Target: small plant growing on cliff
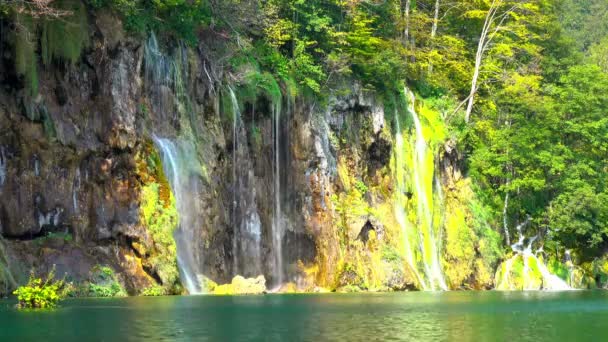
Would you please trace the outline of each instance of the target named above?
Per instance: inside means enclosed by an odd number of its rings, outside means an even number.
[[[91,272],[91,276],[94,281],[89,284],[88,291],[88,296],[95,297],[123,297],[128,295],[120,283],[116,274],[113,269],[107,266],[96,265]]]
[[[357,190],[363,195],[364,195],[368,192],[368,188],[365,184],[365,183],[359,180],[357,180],[354,185]]]
[[[45,279],[37,277],[32,269],[29,280],[27,284],[18,288],[13,292],[17,297],[19,302],[17,307],[21,309],[44,309],[56,307],[60,300],[64,299],[64,292],[65,284],[64,280],[55,280],[55,271],[54,267]]]

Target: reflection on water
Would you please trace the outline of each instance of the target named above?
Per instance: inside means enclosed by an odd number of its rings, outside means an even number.
[[[68,300],[60,309],[50,312],[18,312],[6,301],[0,308],[0,341],[18,340],[105,341],[187,341],[195,340],[226,341],[348,341],[395,340],[418,341],[540,341],[601,340],[608,331],[608,294],[604,292],[577,291],[573,292],[475,292],[307,295],[272,295],[253,297],[212,297],[208,296],[108,299]]]

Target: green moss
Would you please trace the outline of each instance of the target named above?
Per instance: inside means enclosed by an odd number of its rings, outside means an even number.
[[[86,296],[91,297],[123,297],[128,295],[119,281],[113,269],[107,266],[96,265],[91,271],[89,284],[85,287],[86,291]]]
[[[154,271],[159,277],[165,286],[171,286],[177,282],[179,278],[179,273],[177,267],[177,255],[176,244],[173,236],[173,232],[178,223],[178,215],[173,195],[170,193],[170,198],[168,203],[164,203],[159,196],[159,184],[155,183],[150,183],[143,187],[141,191],[141,204],[140,208],[142,219],[153,240],[153,248],[149,256],[148,261]]]
[[[50,232],[45,235],[37,238],[36,237],[35,241],[38,245],[42,245],[52,240],[61,240],[65,242],[72,242],[73,238],[72,234],[68,233],[58,233]]]
[[[17,28],[15,31],[14,43],[15,53],[15,69],[17,73],[24,76],[25,85],[30,96],[35,96],[38,92],[38,82],[37,59],[36,51],[37,39],[37,33],[34,20],[30,16],[19,14],[15,14],[14,18]]]
[[[39,83],[38,78],[38,60],[37,47],[40,42],[40,55],[44,65],[48,65],[53,61],[65,61],[73,65],[79,59],[82,52],[89,44],[89,36],[87,15],[85,6],[81,1],[63,0],[57,0],[52,2],[51,6],[58,9],[67,11],[71,14],[57,18],[50,17],[32,18],[29,14],[19,13],[14,13],[13,19],[17,27],[14,38],[15,58],[15,68],[18,74],[24,76],[25,86],[30,96],[34,97],[38,92]],[[45,120],[45,130],[49,129]]]
[[[68,11],[72,14],[61,18],[46,18],[42,21],[41,40],[41,54],[43,65],[50,65],[52,61],[65,61],[71,64],[75,64],[80,57],[81,53],[89,44],[88,21],[85,5],[80,1],[66,0],[57,0],[53,2],[53,7]]]

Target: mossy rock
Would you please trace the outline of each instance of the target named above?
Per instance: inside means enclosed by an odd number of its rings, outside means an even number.
[[[266,286],[266,282],[265,277],[261,275],[256,278],[245,278],[237,274],[232,280],[230,284],[219,285],[215,287],[213,293],[217,295],[246,295],[263,294],[267,292]]]
[[[499,266],[495,276],[496,290],[506,291],[513,290],[541,290],[543,285],[543,278],[538,266],[537,262],[539,262],[537,258],[533,256],[525,256],[517,255],[505,261]],[[528,267],[526,272],[524,257],[527,258]]]

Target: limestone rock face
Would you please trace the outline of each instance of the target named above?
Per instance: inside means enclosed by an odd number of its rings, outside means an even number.
[[[281,284],[293,284],[299,292],[353,286],[365,289],[411,289],[419,285],[403,254],[403,232],[395,215],[396,188],[393,175],[395,148],[394,125],[377,95],[368,93],[357,83],[345,84],[348,91],[330,96],[327,106],[301,99],[281,99],[282,110],[277,116],[267,97],[237,99],[241,122],[235,123],[224,107],[230,107],[226,84],[241,85],[247,78],[212,62],[227,60],[213,35],[203,35],[197,48],[186,48],[177,42],[127,37],[119,21],[109,13],[96,13],[90,29],[90,44],[77,63],[55,63],[39,68],[39,95],[27,96],[21,75],[15,74],[12,52],[5,50],[0,62],[0,230],[10,264],[19,261],[22,274],[34,266],[47,270],[56,262],[60,271],[81,279],[94,265],[109,265],[118,272],[130,294],[164,281],[164,274],[176,274],[175,261],[158,254],[175,253],[170,227],[155,214],[167,210],[172,195],[166,171],[153,139],[188,140],[192,147],[191,157],[199,161],[191,172],[194,186],[188,189],[188,202],[196,211],[196,220],[188,243],[196,250],[191,259],[203,270],[197,275],[222,284],[215,292],[260,293]],[[459,156],[454,146],[446,144],[441,175],[451,189],[462,179],[459,169]],[[157,198],[149,204],[142,189],[155,188]],[[38,243],[49,237],[71,237]]]

